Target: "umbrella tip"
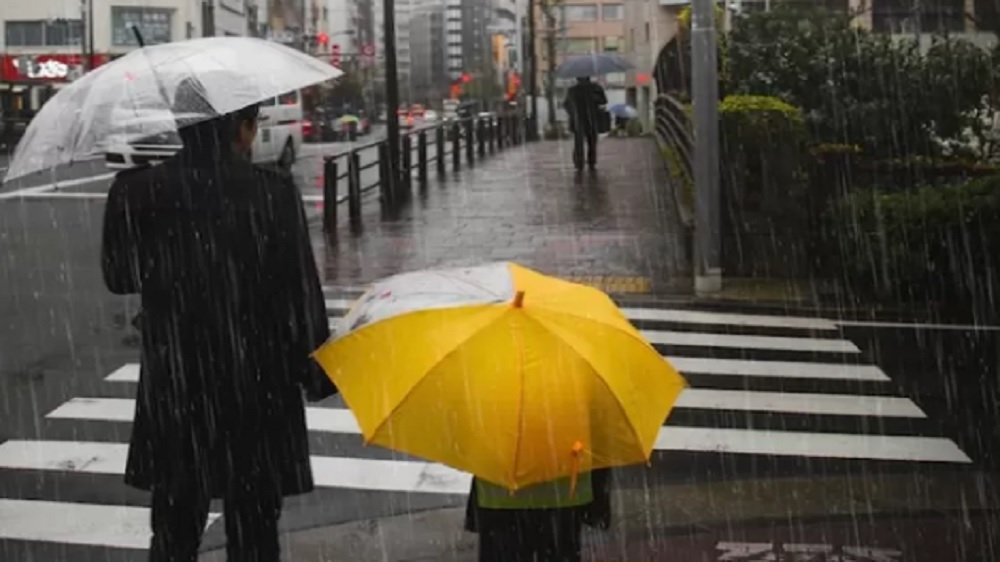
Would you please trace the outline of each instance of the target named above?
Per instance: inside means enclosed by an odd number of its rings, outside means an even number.
[[[514,298],[512,305],[515,308],[522,308],[524,299],[525,293],[524,291],[517,291]]]

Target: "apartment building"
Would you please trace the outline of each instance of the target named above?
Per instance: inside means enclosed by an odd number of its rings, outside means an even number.
[[[446,5],[444,0],[425,0],[414,8],[410,23],[411,77],[411,93],[412,101],[436,106],[439,101],[447,96],[449,83],[446,23]]]

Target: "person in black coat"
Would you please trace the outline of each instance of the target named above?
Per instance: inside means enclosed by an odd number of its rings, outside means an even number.
[[[536,562],[577,562],[582,559],[581,544],[582,525],[600,529],[608,529],[611,524],[611,498],[612,474],[610,469],[599,469],[591,472],[591,481],[593,501],[580,507],[547,509],[488,509],[480,506],[475,477],[473,481],[467,503],[464,530],[479,534],[479,562],[518,562],[531,559],[534,553],[541,553]]]
[[[185,147],[163,164],[120,173],[110,189],[104,219],[102,266],[106,286],[115,294],[139,294],[142,310],[136,321],[141,333],[142,365],[125,478],[128,485],[152,492],[150,561],[195,562],[211,498],[223,498],[229,561],[276,562],[280,557],[277,527],[283,497],[313,490],[302,392],[314,401],[336,393],[336,389],[309,355],[329,337],[328,319],[300,195],[290,176],[254,167],[247,157],[257,130],[257,106],[179,129]],[[197,94],[197,83],[179,87],[177,97],[188,95]]]
[[[595,170],[597,159],[597,141],[604,110],[600,107],[607,104],[606,94],[600,85],[591,81],[588,77],[577,78],[577,83],[568,90],[564,103],[565,108],[569,117],[570,128],[574,135],[574,142],[573,161],[577,170],[582,170],[584,162],[584,145],[587,151],[586,160],[591,170]]]

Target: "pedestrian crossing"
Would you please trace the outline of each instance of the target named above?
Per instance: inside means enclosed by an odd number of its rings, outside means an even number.
[[[925,412],[909,398],[898,394],[891,378],[877,365],[869,363],[863,350],[843,336],[836,321],[820,318],[746,314],[680,308],[657,304],[630,305],[621,310],[663,356],[690,381],[656,440],[652,466],[636,468],[640,471],[678,471],[681,478],[686,467],[670,462],[681,454],[707,461],[731,459],[800,459],[815,463],[839,461],[888,463],[902,470],[916,467],[967,465],[973,461],[947,436],[938,434]],[[109,497],[95,498],[93,489],[78,498],[57,486],[52,498],[40,492],[16,497],[16,486],[0,487],[0,554],[6,542],[75,545],[88,548],[143,551],[149,540],[149,511],[141,502],[120,502],[121,479],[127,455],[127,429],[135,413],[134,389],[139,377],[139,363],[129,361],[101,374],[101,381],[89,395],[73,397],[44,411],[45,430],[33,435],[14,435],[0,445],[0,478],[14,474],[50,482],[70,478],[99,478]],[[364,447],[356,420],[337,397],[306,408],[306,420],[314,441],[311,460],[317,488],[321,494],[363,493],[460,499],[469,489],[470,476],[453,469],[381,449]],[[332,326],[347,312],[358,293],[330,288],[326,303]],[[220,515],[212,513],[210,528]]]

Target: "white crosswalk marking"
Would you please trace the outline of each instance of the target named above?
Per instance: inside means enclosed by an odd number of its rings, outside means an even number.
[[[685,390],[676,403],[675,416],[662,427],[654,447],[665,459],[680,454],[732,464],[732,458],[833,459],[854,462],[893,462],[905,466],[965,465],[973,461],[950,439],[918,429],[930,422],[925,412],[907,397],[894,395],[889,376],[877,365],[867,364],[861,349],[840,335],[838,323],[829,319],[677,309],[647,305],[622,308],[630,320],[643,323],[641,332],[677,370],[701,383]],[[0,445],[0,470],[45,474],[49,480],[79,475],[121,481],[128,450],[124,429],[135,416],[135,401],[121,394],[140,379],[138,362],[114,365],[101,375],[103,383],[60,404],[49,404],[41,434],[17,435]],[[307,426],[324,445],[310,457],[316,484],[324,493],[419,494],[442,498],[461,496],[469,490],[470,476],[447,467],[364,446],[354,415],[344,407],[306,407]],[[52,497],[0,498],[0,540],[69,544],[108,549],[146,549],[149,539],[149,511],[145,507],[117,505],[119,496],[96,502],[92,496],[74,499],[61,493]],[[332,323],[350,307],[356,295],[328,291],[326,304]],[[672,470],[676,467],[655,455],[652,470]],[[61,430],[59,440],[46,432]]]

